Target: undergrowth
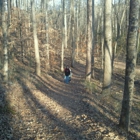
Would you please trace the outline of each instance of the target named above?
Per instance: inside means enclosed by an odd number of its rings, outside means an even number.
[[[95,83],[87,81],[86,79],[83,84],[85,87],[87,91],[88,92],[92,93],[97,92],[97,85],[96,87]]]

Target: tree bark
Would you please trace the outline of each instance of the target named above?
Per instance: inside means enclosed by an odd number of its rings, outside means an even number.
[[[91,79],[91,71],[92,57],[92,36],[93,38],[92,34],[92,30],[93,32],[92,27],[92,0],[87,0],[87,49],[86,64],[86,80],[90,81]]]
[[[3,75],[4,77],[3,78],[4,82],[8,82],[8,51],[7,36],[7,30],[8,24],[7,26],[6,12],[6,4],[3,0],[2,3],[2,26],[3,40],[3,46],[4,60],[3,71]]]
[[[94,0],[92,0],[92,55],[91,53],[92,57],[91,72],[91,75],[93,79],[95,77],[94,68],[94,48],[95,42],[94,44],[95,40],[94,42],[94,35],[95,37],[94,32]]]
[[[32,19],[33,33],[34,42],[35,54],[35,64],[36,62],[35,71],[38,76],[40,76],[41,75],[40,62],[39,48],[38,45],[38,40],[36,26],[35,9],[35,1],[33,0],[31,1],[32,15]]]
[[[139,23],[139,7],[140,3],[139,0],[130,0],[130,9],[129,22],[129,26],[127,38],[127,43],[126,50],[127,54],[126,61],[125,80],[124,92],[123,96],[122,107],[121,112],[119,125],[128,132],[130,128],[130,123],[131,113],[132,103],[133,91],[134,85],[135,69],[136,65],[137,49],[137,39]]]
[[[46,67],[48,70],[50,67],[50,61],[49,48],[49,42],[48,29],[49,25],[48,18],[48,0],[44,2],[45,4],[45,23],[46,37],[45,35],[46,41],[46,54],[47,58]]]
[[[63,0],[62,5],[63,9],[62,7],[63,12],[61,13],[63,13],[62,20],[62,40],[61,53],[61,71],[64,71],[64,52],[65,38],[65,20],[64,22],[65,18],[64,19],[65,14],[64,11],[65,13],[65,0]]]
[[[101,56],[102,57],[101,60],[102,58],[101,67],[103,72],[104,64],[104,17],[105,19],[104,12],[104,7],[102,11],[101,24],[101,54],[102,52]],[[103,5],[104,5],[104,4],[103,3]],[[102,76],[103,76],[103,75],[102,74]]]
[[[71,0],[71,43],[72,49],[71,62],[71,67],[74,67],[75,59],[75,46],[76,48],[75,43],[75,29],[74,25],[75,27],[74,13],[74,0]]]
[[[104,70],[103,83],[102,94],[107,95],[105,94],[110,94],[111,85],[112,69],[112,21],[111,23],[112,18],[111,14],[112,6],[112,1],[110,0],[105,0],[105,23],[104,25],[105,33],[104,37],[105,35],[104,50],[104,57],[105,55],[104,62]]]
[[[65,45],[64,45],[66,49],[67,47],[67,15],[66,10],[66,6],[65,2],[66,4],[65,0],[64,1],[64,21],[65,33]]]
[[[8,27],[10,27],[11,23],[11,0],[8,0],[8,4],[7,2],[8,8]]]
[[[76,54],[78,58],[79,52],[79,40],[80,36],[79,38],[80,34],[80,28],[79,30],[80,21],[79,19],[80,15],[80,0],[78,0],[77,5],[76,13],[77,17],[76,19],[77,23],[76,25],[77,29],[76,38],[76,44],[77,54]]]

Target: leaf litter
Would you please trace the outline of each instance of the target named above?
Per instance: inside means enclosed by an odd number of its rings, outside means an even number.
[[[93,90],[89,92],[84,85],[84,79],[81,75],[85,73],[74,74],[79,70],[77,65],[77,70],[73,69],[73,75],[71,83],[67,84],[63,83],[63,78],[61,74],[56,76],[52,74],[40,77],[40,78],[30,73],[31,78],[25,77],[27,76],[22,73],[24,76],[18,81],[10,86],[7,90],[8,94],[7,95],[11,105],[15,108],[16,114],[6,115],[0,115],[0,139],[19,140],[127,140],[136,140],[140,139],[138,131],[140,130],[140,127],[136,125],[138,120],[137,117],[140,114],[136,114],[137,109],[139,109],[139,104],[134,108],[135,118],[132,118],[132,120],[137,119],[133,121],[132,129],[132,133],[127,134],[118,128],[119,119],[123,88],[119,83],[124,81],[115,82],[118,77],[115,78],[114,83],[115,83],[112,88],[113,94],[106,98],[106,97],[103,98],[98,90],[94,88]],[[135,90],[140,90],[137,86]],[[99,83],[97,80],[95,83]],[[95,78],[92,82],[94,82]],[[94,90],[96,90],[94,94]]]

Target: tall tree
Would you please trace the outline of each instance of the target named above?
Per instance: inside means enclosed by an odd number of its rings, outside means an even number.
[[[79,23],[80,9],[80,3],[81,5],[80,0],[77,1],[76,10],[76,17],[77,15],[76,20],[76,44],[77,52],[77,56],[78,58],[79,48],[79,33],[80,35]]]
[[[95,45],[94,41],[95,43],[94,38],[94,0],[92,0],[92,55],[91,53],[92,57],[91,55],[92,59],[91,70],[91,75],[93,79],[95,75],[94,74],[94,43]]]
[[[3,48],[4,58],[3,73],[4,79],[2,79],[6,82],[8,82],[8,51],[7,36],[7,28],[8,26],[6,16],[6,11],[7,7],[6,6],[6,2],[5,1],[1,1],[2,7],[2,27],[3,41]]]
[[[101,67],[103,71],[104,63],[104,16],[105,18],[104,13],[104,1],[102,2],[103,4],[103,8],[101,8],[101,13],[102,11],[101,18],[101,54],[102,52],[101,56],[102,62],[101,63]]]
[[[63,12],[62,21],[62,40],[61,53],[61,71],[65,70],[64,69],[64,52],[65,38],[65,23],[64,19],[65,21],[64,15],[65,17],[65,0],[62,1],[62,5],[63,9],[62,7]]]
[[[111,23],[112,19],[111,20],[112,16],[111,14],[112,12],[112,0],[105,0],[105,12],[104,10],[105,16],[105,22],[104,24],[105,28],[104,26],[105,33],[104,31],[105,35],[104,33],[105,38],[104,47],[104,68],[103,83],[102,93],[105,94],[110,94],[111,85],[112,69],[112,21]]]
[[[75,13],[74,8],[74,0],[71,0],[71,43],[72,49],[71,62],[71,66],[74,67],[75,59],[75,48],[76,50],[75,46],[76,48],[75,43],[75,23],[74,14],[75,16],[74,11]]]
[[[63,6],[64,10],[63,9],[64,13],[64,21],[65,33],[64,31],[65,37],[65,45],[64,45],[66,49],[67,47],[67,15],[66,11],[67,13],[66,8],[66,0],[64,0],[64,5],[63,3],[64,8]]]
[[[37,75],[40,76],[41,75],[40,62],[39,48],[38,45],[38,40],[36,26],[35,9],[35,0],[31,0],[32,15],[32,19],[33,33],[34,42],[35,54],[35,60],[36,64],[35,69]]]
[[[10,26],[11,22],[11,0],[8,0],[7,3],[8,7],[7,5],[8,9],[8,28]]]
[[[49,61],[50,63],[49,57],[50,59],[49,52],[49,42],[48,29],[49,25],[48,20],[49,22],[48,17],[48,0],[45,0],[44,4],[45,6],[45,23],[46,37],[45,35],[46,41],[46,49],[47,59],[46,68],[50,68],[50,64]]]
[[[20,8],[18,8],[18,12],[19,24],[19,35],[21,48],[21,61],[24,62],[24,50],[23,41],[22,38],[23,40],[22,29],[22,23],[23,25],[22,16],[22,12]],[[19,2],[19,7],[21,4],[19,0]]]
[[[134,85],[135,69],[136,65],[137,49],[137,38],[138,34],[139,20],[139,7],[140,3],[139,0],[130,0],[130,8],[129,23],[129,27],[128,31],[127,40],[126,53],[127,51],[126,62],[125,79],[124,93],[123,96],[122,107],[121,112],[119,125],[127,131],[129,131],[130,125],[130,121],[131,113],[132,103],[133,91]]]
[[[87,48],[86,63],[86,80],[90,81],[91,77],[91,71],[92,57],[92,36],[93,38],[92,34],[92,30],[93,32],[92,27],[92,0],[87,0]]]

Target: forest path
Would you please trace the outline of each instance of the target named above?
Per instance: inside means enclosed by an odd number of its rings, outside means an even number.
[[[118,123],[119,116],[114,109],[109,107],[105,100],[101,100],[98,93],[89,94],[86,89],[84,85],[85,66],[79,63],[77,63],[75,68],[71,70],[73,74],[72,81],[68,84],[63,83],[63,75],[57,71],[55,73],[47,75],[46,73],[43,77],[38,77],[33,74],[20,73],[20,77],[18,80],[18,85],[16,84],[12,85],[13,91],[11,90],[10,97],[11,95],[11,103],[15,108],[17,113],[16,114],[11,122],[11,126],[13,127],[13,140],[100,140],[104,139],[110,140],[112,139],[117,140],[121,140],[125,139],[123,134],[118,136],[115,125]]]

